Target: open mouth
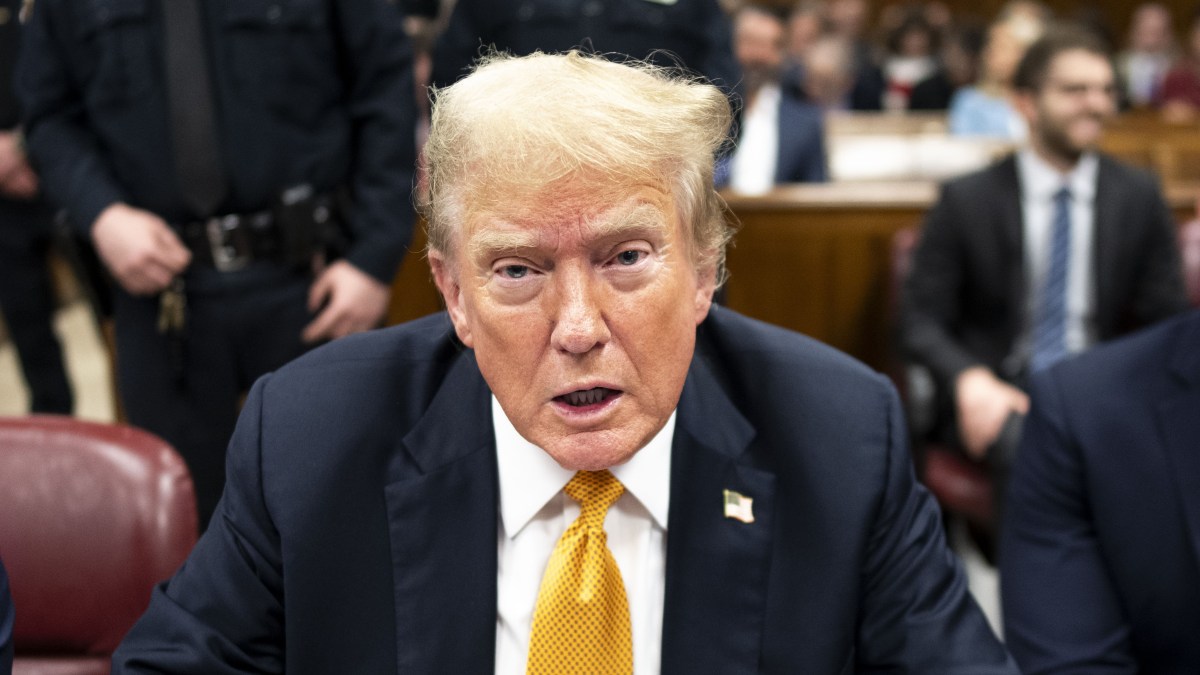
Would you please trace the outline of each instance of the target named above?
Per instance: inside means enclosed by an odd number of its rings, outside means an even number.
[[[584,390],[579,390],[555,397],[555,401],[577,409],[584,409],[604,403],[621,393],[620,391],[603,387],[598,387]]]

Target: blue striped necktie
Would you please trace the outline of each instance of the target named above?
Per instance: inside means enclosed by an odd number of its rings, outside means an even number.
[[[1067,305],[1067,288],[1071,254],[1071,193],[1064,187],[1054,194],[1054,210],[1049,263],[1036,306],[1032,337],[1033,343],[1029,372],[1035,372],[1046,368],[1067,356],[1066,333]]]

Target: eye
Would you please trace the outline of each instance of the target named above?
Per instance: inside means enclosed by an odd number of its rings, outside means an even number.
[[[645,252],[638,250],[631,249],[620,252],[615,258],[616,262],[621,265],[628,266],[632,266],[641,260],[644,256]]]
[[[506,265],[498,269],[500,275],[510,279],[520,279],[526,276],[529,271],[529,267],[522,265]]]

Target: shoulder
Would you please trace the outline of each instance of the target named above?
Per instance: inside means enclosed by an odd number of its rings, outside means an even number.
[[[397,396],[431,398],[440,382],[439,374],[445,374],[456,360],[463,358],[467,351],[455,338],[451,323],[445,313],[438,313],[409,323],[341,338],[311,351],[268,376],[262,384],[263,405],[290,416],[323,415],[355,408],[372,408],[391,404]]]
[[[890,382],[883,376],[846,354],[804,335],[743,316],[724,307],[716,307],[701,326],[698,336],[697,354],[715,374],[748,418],[776,415],[781,418],[794,415],[796,406],[804,406],[806,414],[817,411],[828,419],[852,417],[869,409],[879,412],[893,394]]]
[[[1059,364],[1031,380],[1031,388],[1035,399],[1049,397],[1062,402],[1072,410],[1099,420],[1112,415],[1119,419],[1128,413],[1133,399],[1139,403],[1152,403],[1158,391],[1170,381],[1173,369],[1184,367],[1188,359],[1197,361],[1196,339],[1200,338],[1200,311],[1193,310],[1123,338],[1097,346],[1081,355]]]
[[[1145,191],[1151,191],[1156,194],[1160,193],[1159,182],[1156,176],[1149,170],[1129,164],[1105,153],[1098,153],[1098,180],[1102,180],[1114,186]]]
[[[1011,154],[983,168],[945,182],[941,186],[940,201],[963,199],[974,200],[982,197],[1012,193],[1017,189],[1017,164],[1015,155]],[[977,203],[972,206],[978,207]]]

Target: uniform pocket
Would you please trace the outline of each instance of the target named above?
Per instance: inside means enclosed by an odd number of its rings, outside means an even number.
[[[79,62],[85,98],[90,104],[100,106],[133,101],[150,89],[159,65],[154,58],[151,46],[147,0],[85,0],[73,4],[76,11],[76,37],[84,47],[80,52],[87,56]]]
[[[330,25],[329,6],[321,0],[225,0],[223,18],[232,75],[240,91],[249,98],[258,98],[279,115],[305,123],[314,122],[323,110],[338,100],[342,86],[339,75],[336,42]]]

